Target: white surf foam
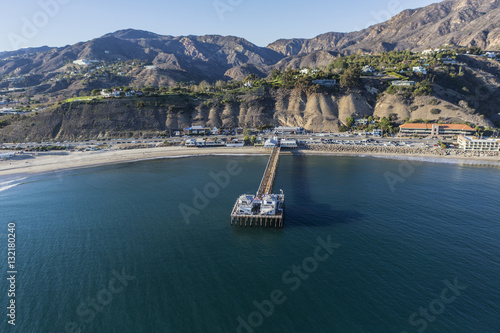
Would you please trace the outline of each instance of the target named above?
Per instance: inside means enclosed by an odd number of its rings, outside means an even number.
[[[0,184],[0,192],[2,192],[19,185],[23,183],[21,182],[28,177],[22,177],[24,178],[20,178],[8,181],[2,182]]]

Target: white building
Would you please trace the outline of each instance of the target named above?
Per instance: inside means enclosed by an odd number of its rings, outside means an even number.
[[[123,93],[124,92],[120,89],[118,90],[113,90],[111,94],[112,94],[112,96],[116,98],[116,97],[120,97]]]
[[[83,66],[87,66],[91,64],[92,62],[88,60],[82,59],[77,60],[73,61],[73,64]]]
[[[336,85],[336,80],[334,79],[322,79],[320,80],[313,80],[312,82],[313,84],[317,84],[321,86],[330,87],[332,87]]]
[[[0,110],[0,114],[23,114],[26,112],[24,111],[12,108],[3,108],[1,109]]]
[[[195,147],[196,145],[196,139],[189,139],[185,141],[185,146],[190,147]]]
[[[7,159],[15,157],[15,153],[0,153],[0,159]]]
[[[81,66],[88,66],[92,64],[92,61],[91,60],[79,59],[74,61],[73,60],[73,64]]]
[[[283,148],[296,148],[298,147],[297,142],[297,140],[293,139],[282,139],[280,142],[280,146]],[[265,145],[264,147],[266,148]]]
[[[264,144],[264,148],[274,148],[277,144],[277,137],[272,137],[274,138],[267,139]]]
[[[301,69],[299,73],[303,75],[315,74],[319,72],[319,70],[317,69],[311,69],[313,70],[306,68],[302,69]]]
[[[491,59],[495,59],[496,58],[496,54],[493,52],[486,52],[486,56]]]
[[[144,68],[149,70],[153,70],[157,69],[157,66],[153,65],[147,65],[149,66],[144,66]]]
[[[226,142],[213,140],[212,139],[208,139],[207,141],[206,139],[205,146],[207,147],[211,147],[224,146]]]
[[[472,137],[466,136],[459,136],[458,139],[459,148],[465,151],[500,151],[500,139],[476,139]]]
[[[242,141],[240,141],[236,139],[226,142],[226,147],[243,147],[245,143]]]
[[[412,86],[416,85],[416,83],[415,81],[411,81],[396,80],[391,82],[391,84],[395,86]]]
[[[301,134],[305,132],[304,128],[300,127],[286,127],[280,126],[273,129],[278,133],[292,133]]]
[[[368,125],[368,119],[362,118],[358,119],[355,119],[355,124],[358,125]]]
[[[362,70],[365,73],[372,73],[376,71],[372,66],[368,65],[367,65],[363,67]]]
[[[413,67],[413,72],[417,73],[421,73],[425,75],[427,74],[427,70],[424,67],[420,66],[417,66]]]

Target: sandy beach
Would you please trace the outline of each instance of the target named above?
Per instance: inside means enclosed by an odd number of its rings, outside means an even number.
[[[42,153],[36,154],[21,154],[12,159],[0,160],[0,176],[14,175],[19,174],[27,175],[74,169],[154,159],[219,155],[240,155],[257,154],[268,155],[270,150],[259,147],[228,147],[206,148],[168,147],[157,148],[80,152],[71,152],[63,155]],[[356,151],[343,151],[343,152],[324,150],[301,149],[292,151],[283,151],[283,154],[299,154],[345,156],[368,156],[399,159],[447,159],[465,163],[472,162],[471,164],[481,165],[481,161],[486,165],[500,165],[500,158],[496,156],[478,156],[468,157],[430,154],[388,153],[380,153]]]

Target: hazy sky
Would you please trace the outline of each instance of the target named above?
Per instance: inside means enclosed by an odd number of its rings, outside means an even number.
[[[280,38],[310,38],[322,33],[333,31],[341,32],[358,30],[373,24],[384,21],[404,9],[422,7],[440,0],[349,0],[345,1],[323,0],[274,0],[189,0],[185,1],[157,0],[147,0],[134,2],[111,0],[102,1],[92,0],[24,0],[16,1],[0,0],[3,15],[0,21],[0,51],[45,45],[54,46],[62,46],[92,39],[117,30],[129,28],[145,30],[165,35],[200,35],[209,34],[232,35],[242,37],[260,46],[264,46]]]

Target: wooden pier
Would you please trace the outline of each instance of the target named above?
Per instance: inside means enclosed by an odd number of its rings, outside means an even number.
[[[285,202],[284,201],[284,194],[273,194],[271,193],[276,175],[280,151],[278,144],[272,151],[269,159],[262,179],[256,195],[242,195],[236,202],[231,214],[231,225],[247,227],[264,227],[283,228]],[[270,213],[261,213],[261,207],[266,207],[265,204],[267,204],[269,208],[269,203],[273,204],[274,210]],[[251,205],[249,200],[252,200]]]

